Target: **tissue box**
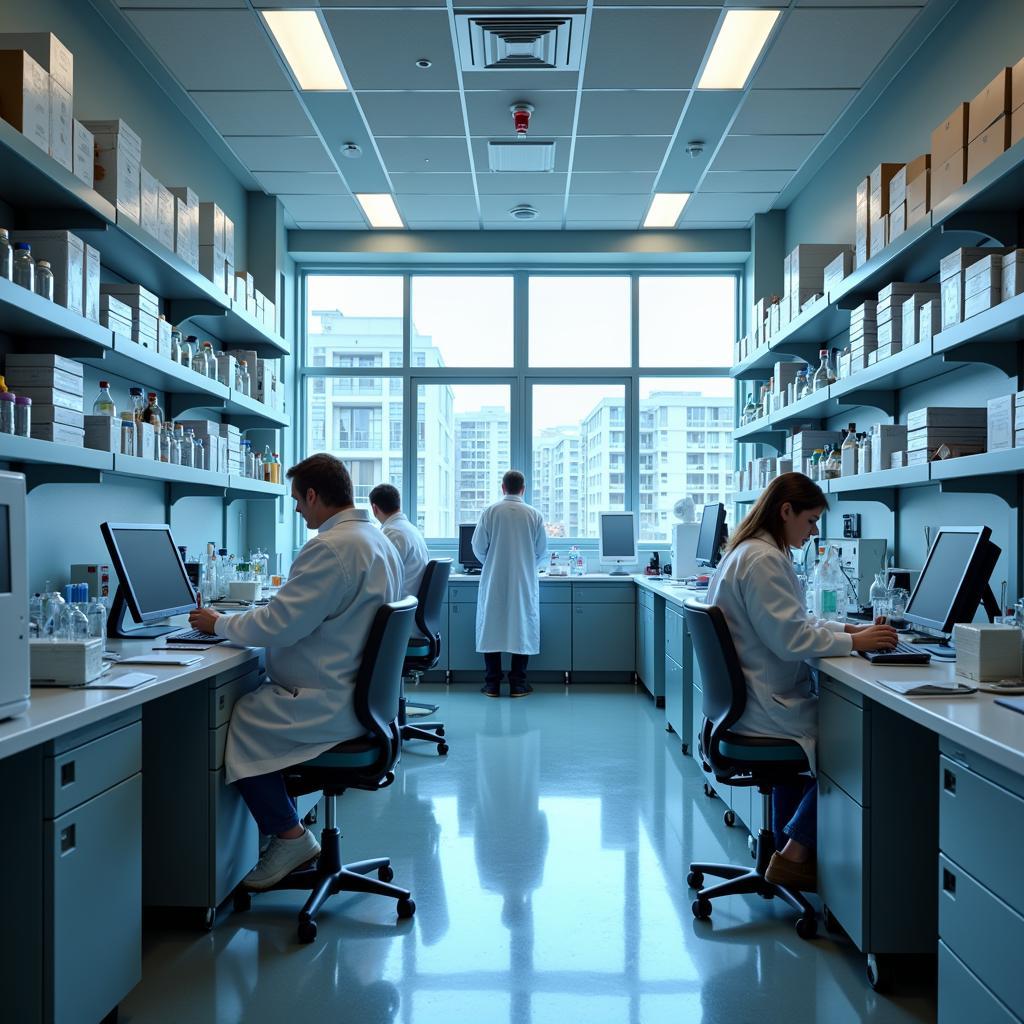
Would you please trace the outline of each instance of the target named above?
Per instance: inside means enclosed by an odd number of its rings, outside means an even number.
[[[953,637],[956,650],[956,668],[958,673],[979,682],[1021,678],[1021,663],[1022,633],[1016,626],[999,624],[958,624],[954,625]]]
[[[29,641],[30,657],[30,673],[32,681],[53,682],[68,685],[83,685],[99,677],[103,670],[103,639],[95,638],[85,641],[55,641],[43,639],[33,639]]]

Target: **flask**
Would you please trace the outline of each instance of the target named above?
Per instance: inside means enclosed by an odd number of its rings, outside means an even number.
[[[117,410],[109,389],[109,382],[102,380],[99,382],[100,392],[94,403],[92,411],[92,415],[105,415],[114,418],[117,416]]]
[[[49,261],[44,260],[40,260],[36,266],[34,289],[37,294],[53,302],[54,296],[54,276]]]
[[[888,590],[885,571],[876,572],[869,591],[869,604],[871,605],[873,618],[888,614]]]
[[[30,291],[34,290],[35,268],[35,263],[31,253],[30,243],[16,243],[13,258],[12,279],[14,283],[26,288]]]
[[[13,278],[13,250],[10,242],[8,230],[5,228],[0,228],[0,277],[10,280]]]
[[[121,454],[135,456],[135,446],[136,426],[133,412],[126,411],[121,414],[121,425],[120,446]]]
[[[812,390],[815,392],[829,385],[830,381],[829,377],[828,350],[823,348],[819,352],[820,364],[814,374]]]

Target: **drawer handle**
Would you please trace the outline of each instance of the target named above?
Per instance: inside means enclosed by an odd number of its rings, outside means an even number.
[[[955,795],[956,791],[957,780],[956,773],[948,769],[944,769],[943,787],[946,792]]]
[[[74,760],[65,762],[61,765],[60,774],[60,784],[62,788],[72,784],[76,781],[76,764]]]
[[[72,824],[60,830],[60,853],[63,855],[71,852],[75,849],[76,843],[76,826]]]
[[[956,892],[956,877],[950,870],[943,868],[943,890],[951,896],[955,898]]]
[[[225,706],[226,699],[224,695],[220,695],[218,699],[218,709],[223,710]]]
[[[970,766],[966,759],[966,755],[961,751],[957,751],[953,754],[947,754],[948,759],[952,761],[962,768],[970,770]]]

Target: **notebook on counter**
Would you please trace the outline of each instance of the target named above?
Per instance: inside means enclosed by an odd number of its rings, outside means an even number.
[[[951,697],[969,695],[978,692],[978,688],[974,686],[967,686],[954,681],[947,683],[940,681],[934,681],[882,679],[875,679],[877,683],[902,695],[913,697]]]
[[[1024,697],[996,697],[995,703],[1024,715]]]

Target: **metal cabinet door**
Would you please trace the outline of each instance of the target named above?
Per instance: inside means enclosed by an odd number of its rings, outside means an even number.
[[[46,853],[44,900],[44,948],[51,950],[44,976],[44,1018],[68,1024],[94,1024],[113,1010],[141,979],[142,887],[142,779],[138,773],[45,825]]]
[[[632,673],[635,663],[634,603],[584,603],[575,602],[573,606],[572,649],[572,670],[583,672],[611,672]]]
[[[645,609],[642,603],[637,603],[635,617],[635,672],[642,681],[645,671],[645,660],[647,656],[648,635],[647,621],[644,613]]]
[[[211,863],[210,896],[208,906],[215,907],[225,900],[259,858],[258,829],[236,786],[225,783],[224,769],[207,772],[210,790],[209,803],[215,854]]]
[[[448,635],[449,645],[449,668],[453,671],[471,671],[476,670],[483,674],[483,656],[476,652],[476,621],[477,603],[464,603],[460,601],[449,603]]]
[[[666,722],[680,739],[681,743],[688,744],[690,740],[683,728],[683,668],[666,655],[664,660],[665,686],[665,706]]]
[[[865,858],[866,834],[868,827],[865,810],[828,776],[819,773],[818,792],[818,884],[821,897],[857,947],[864,952],[866,918],[865,905],[869,881],[869,868]]]
[[[528,667],[529,671],[545,671],[566,672],[571,670],[572,645],[571,641],[572,629],[572,606],[568,603],[541,602],[540,607],[540,654],[530,656]],[[482,665],[482,656],[478,656]]]
[[[938,1007],[937,1024],[963,1024],[966,1020],[976,1024],[1019,1024],[1019,1018],[1015,1017],[948,948],[944,943],[940,941],[938,960]]]

